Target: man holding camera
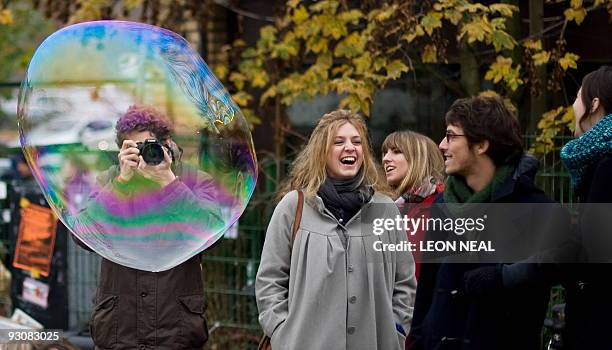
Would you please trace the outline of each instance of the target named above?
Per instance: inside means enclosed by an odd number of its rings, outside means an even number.
[[[160,272],[147,272],[119,265],[106,259],[102,259],[95,306],[90,325],[91,333],[97,348],[108,349],[201,349],[208,338],[208,331],[204,315],[205,307],[200,253],[172,269]],[[172,139],[173,127],[167,117],[150,106],[132,106],[118,121],[116,126],[119,164],[99,176],[98,181],[103,187],[100,192],[109,191],[133,200],[145,191],[157,193],[172,194],[176,203],[181,203],[179,213],[166,213],[167,216],[188,215],[206,216],[211,224],[219,223],[222,219],[214,208],[215,184],[211,177],[200,171],[195,170],[190,173],[180,167],[181,150]],[[101,201],[105,196],[94,194],[91,199]],[[197,208],[198,201],[208,203]],[[92,219],[96,220],[96,213],[90,213]],[[89,249],[76,240],[84,248]]]

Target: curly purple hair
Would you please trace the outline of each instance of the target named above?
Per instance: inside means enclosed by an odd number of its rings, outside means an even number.
[[[150,131],[158,140],[162,141],[171,137],[174,130],[171,122],[166,115],[151,106],[141,105],[131,105],[128,109],[119,119],[116,124],[116,142],[120,148],[127,135],[132,132]]]

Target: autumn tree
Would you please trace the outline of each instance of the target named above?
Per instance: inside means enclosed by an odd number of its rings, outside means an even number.
[[[225,83],[251,123],[255,126],[265,116],[274,120],[277,157],[282,157],[285,135],[290,129],[284,110],[296,100],[334,93],[341,96],[340,105],[369,115],[374,93],[390,82],[419,69],[429,72],[458,96],[467,96],[479,93],[484,81],[489,81],[494,88],[486,93],[500,94],[516,105],[525,94],[529,94],[531,108],[524,120],[528,133],[537,128],[540,132],[534,150],[543,154],[554,148],[554,137],[572,126],[573,115],[567,106],[547,106],[546,94],[560,92],[563,78],[568,70],[576,69],[579,56],[566,47],[565,36],[568,25],[581,25],[593,11],[607,11],[612,14],[612,0],[583,1],[579,0],[536,0],[528,2],[529,23],[529,33],[521,33],[518,0],[504,0],[483,3],[460,0],[405,1],[401,0],[365,1],[332,0],[314,1],[288,0],[272,25],[262,26],[257,44],[249,45],[240,39],[225,48],[225,64],[214,66],[215,72]],[[51,17],[63,23],[104,18],[124,18],[135,15],[141,21],[167,27],[180,33],[181,23],[192,19],[204,24],[211,1],[121,0],[80,0],[73,2],[46,0],[33,0],[33,5],[41,8]],[[453,63],[459,66],[460,80],[445,79],[439,71],[439,66]],[[546,8],[563,7],[561,15],[544,23],[543,16]],[[5,12],[0,12],[0,20],[11,17]]]
[[[516,103],[524,93],[530,94],[532,108],[527,123],[541,131],[532,150],[543,153],[553,150],[553,137],[572,126],[573,115],[570,108],[558,106],[546,113],[546,91],[558,92],[564,75],[568,70],[577,68],[578,55],[566,49],[565,32],[569,23],[581,24],[589,12],[605,9],[612,14],[612,2],[598,0],[587,6],[581,1],[556,1],[566,7],[562,15],[545,27],[541,24],[545,1],[530,1],[530,33],[524,37],[516,30],[519,10],[517,1],[483,4],[463,0],[350,2],[338,0],[308,2],[288,0],[284,14],[274,24],[261,28],[259,41],[250,48],[240,39],[226,50],[238,56],[228,55],[228,66],[216,67],[216,73],[233,87],[235,99],[255,123],[262,111],[273,106],[278,148],[282,145],[287,124],[282,111],[297,99],[308,98],[333,92],[343,97],[339,105],[368,114],[375,91],[408,72],[419,68],[435,73],[439,64],[456,63],[460,64],[461,78],[460,82],[444,79],[440,81],[459,96],[473,95],[480,92],[483,79],[493,83],[494,91],[484,92],[499,94]],[[483,76],[478,72],[481,66],[487,67]],[[559,34],[551,40],[549,33]]]

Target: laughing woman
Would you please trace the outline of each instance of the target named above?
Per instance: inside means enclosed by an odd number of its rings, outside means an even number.
[[[260,322],[266,335],[271,336],[271,349],[382,350],[404,349],[405,334],[409,331],[412,315],[412,307],[416,285],[413,259],[409,251],[387,251],[374,248],[376,241],[395,244],[407,242],[405,233],[395,229],[389,230],[380,235],[374,235],[373,226],[376,219],[394,219],[400,214],[392,200],[379,192],[384,185],[380,178],[368,141],[365,123],[359,116],[349,111],[339,110],[325,115],[321,118],[307,144],[294,162],[287,181],[280,193],[281,199],[273,214],[268,227],[256,281],[256,295]],[[299,229],[293,236],[292,227],[295,222]],[[299,210],[301,192],[303,196],[303,209]]]

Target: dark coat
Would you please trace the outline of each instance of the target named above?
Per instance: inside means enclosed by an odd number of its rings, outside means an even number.
[[[570,271],[568,280],[564,284],[566,291],[566,327],[563,337],[567,349],[612,349],[612,342],[609,338],[609,328],[612,323],[612,302],[610,295],[612,288],[612,264],[587,262],[568,266]],[[586,245],[593,244],[593,239],[608,239],[608,241],[596,243],[610,251],[610,219],[608,218],[612,205],[603,203],[612,203],[612,187],[610,183],[612,176],[612,155],[609,154],[587,168],[581,185],[576,191],[581,205],[579,212],[580,233],[583,241]],[[588,259],[583,251],[581,259]],[[586,203],[599,203],[590,207]],[[588,215],[597,215],[597,219]],[[597,213],[597,210],[604,210],[604,212]],[[591,222],[596,226],[588,226]]]
[[[550,289],[549,285],[536,283],[518,288],[499,288],[494,291],[478,297],[466,294],[464,284],[464,273],[486,266],[502,266],[475,261],[471,263],[451,263],[447,258],[438,264],[423,264],[417,292],[412,330],[410,336],[413,349],[540,349],[541,329],[547,308]],[[498,187],[492,197],[492,203],[553,203],[541,190],[534,185],[534,178],[537,167],[537,160],[523,157],[514,174]],[[515,206],[516,211],[507,215],[520,219],[515,220],[517,226],[523,225],[524,220],[538,220],[539,215],[531,215],[532,206]],[[438,213],[443,217],[449,213]],[[440,195],[439,202],[444,201]],[[528,234],[533,236],[535,231]]]
[[[161,350],[186,349],[201,349],[208,337],[208,329],[204,315],[205,307],[200,256],[198,255],[172,269],[157,273],[136,270],[102,259],[100,276],[96,298],[96,303],[91,322],[92,337],[99,349],[157,349]]]
[[[128,350],[127,349],[149,350],[201,349],[208,338],[208,329],[205,317],[205,303],[202,278],[201,253],[173,268],[160,272],[147,272],[123,266],[102,258],[94,311],[90,323],[90,329],[95,343],[98,349]],[[187,181],[183,183],[192,190],[196,187],[210,187],[210,191],[203,191],[211,196],[214,192],[212,183],[207,183]],[[97,180],[101,183],[115,183],[116,169],[112,169]],[[91,250],[76,238],[75,242],[85,249]],[[208,175],[199,177],[207,181],[212,181]],[[184,170],[181,178],[174,181],[182,181],[186,173]]]

